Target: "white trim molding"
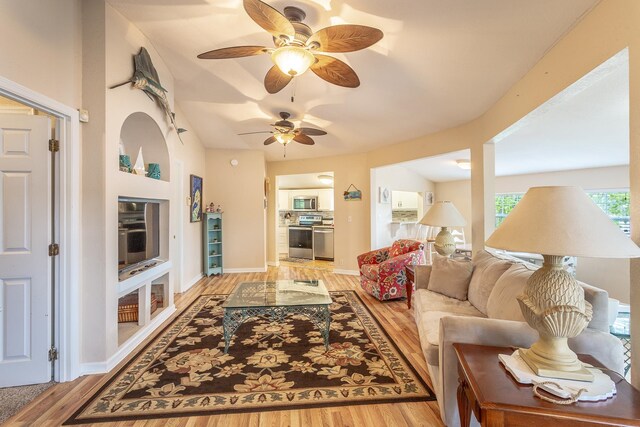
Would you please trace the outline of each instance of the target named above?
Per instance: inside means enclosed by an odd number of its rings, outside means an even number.
[[[266,265],[265,267],[249,268],[223,268],[223,273],[229,273],[233,274],[238,273],[249,273],[262,272],[266,272],[267,270]]]
[[[279,261],[268,261],[267,264],[267,266],[278,267],[280,265]]]
[[[355,276],[359,276],[359,272],[356,270],[336,269],[334,269],[333,272],[334,274],[349,275]]]
[[[81,152],[79,119],[77,110],[19,84],[0,76],[0,94],[24,104],[50,114],[56,118],[60,128],[58,137],[60,141],[59,173],[59,216],[60,240],[59,277],[57,291],[56,311],[59,315],[55,321],[56,339],[55,343],[60,355],[55,367],[55,380],[63,382],[72,380],[80,376],[80,279],[81,229],[80,176]]]
[[[184,293],[192,287],[203,278],[205,277],[203,273],[200,273],[197,275],[189,281],[183,286],[180,286],[180,293]]]

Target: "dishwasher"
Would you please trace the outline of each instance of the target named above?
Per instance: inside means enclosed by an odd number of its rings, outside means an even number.
[[[334,231],[333,227],[327,226],[313,226],[313,247],[314,259],[334,260]]]

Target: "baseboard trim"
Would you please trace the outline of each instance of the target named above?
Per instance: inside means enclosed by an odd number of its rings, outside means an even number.
[[[249,273],[262,272],[266,272],[267,270],[266,265],[265,267],[251,268],[223,268],[223,273]]]
[[[337,269],[334,269],[333,272],[335,274],[350,275],[355,276],[359,276],[359,272],[356,270]]]
[[[267,263],[267,267],[268,266],[278,267],[279,266],[279,262],[275,261],[277,262],[272,261],[268,261]]]
[[[176,312],[175,306],[170,306],[153,318],[149,324],[142,328],[126,342],[105,362],[99,362],[85,363],[81,364],[81,375],[98,374],[103,374],[109,372],[134,351],[136,347],[151,335],[156,329]]]
[[[180,293],[183,293],[187,291],[188,290],[200,280],[204,277],[205,277],[203,273],[200,273],[197,275],[189,281],[185,287],[180,289]]]

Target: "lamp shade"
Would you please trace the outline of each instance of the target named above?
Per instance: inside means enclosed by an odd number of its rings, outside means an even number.
[[[618,227],[588,196],[580,187],[558,186],[556,187],[531,187],[486,242],[487,246],[501,249],[560,256],[568,255],[573,256],[611,258],[623,258],[640,257],[640,249]]]
[[[424,225],[444,227],[465,226],[466,222],[462,215],[450,201],[437,201],[427,212],[419,222]]]
[[[316,60],[313,54],[306,49],[296,46],[287,45],[279,48],[274,51],[271,56],[273,61],[283,73],[292,76],[296,76],[304,73]]]

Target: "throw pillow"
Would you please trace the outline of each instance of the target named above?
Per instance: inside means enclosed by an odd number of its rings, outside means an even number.
[[[473,271],[473,266],[471,262],[465,261],[458,261],[445,257],[436,256],[433,261],[432,271],[429,279],[428,290],[453,298],[460,300],[466,300],[470,281]]]
[[[535,270],[520,264],[514,264],[497,280],[489,297],[487,303],[487,314],[489,318],[518,321],[525,321],[516,297],[522,294],[527,281],[531,275]]]
[[[495,284],[502,274],[510,268],[513,263],[500,258],[484,250],[480,250],[473,258],[474,272],[469,285],[468,296],[469,302],[485,315],[487,315],[487,301]]]

